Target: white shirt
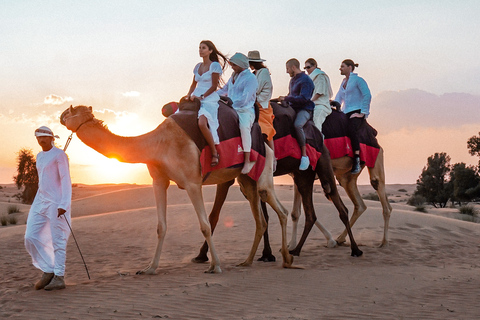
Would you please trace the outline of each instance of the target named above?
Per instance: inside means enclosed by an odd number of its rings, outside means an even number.
[[[219,95],[228,96],[233,102],[233,108],[238,112],[253,112],[254,108],[254,104],[256,100],[256,93],[258,84],[255,75],[252,74],[249,69],[245,69],[239,74],[238,74],[234,83],[232,81],[235,74],[232,75],[224,87],[217,91]]]
[[[333,93],[328,75],[323,71],[317,68],[309,75],[314,83],[315,87],[313,95],[318,94],[321,96],[318,99],[314,101],[315,105],[321,105],[325,106],[330,107],[329,100],[333,97]]]
[[[70,210],[72,193],[71,181],[69,171],[68,159],[64,151],[54,147],[48,151],[41,151],[37,156],[36,163],[39,179],[39,187],[33,203],[54,203],[58,205],[58,207],[68,211]]]
[[[269,102],[272,96],[273,86],[269,70],[266,68],[260,68],[262,69],[256,70],[255,74],[257,79],[258,85],[256,93],[256,101],[260,104],[263,109],[267,109],[269,105]]]

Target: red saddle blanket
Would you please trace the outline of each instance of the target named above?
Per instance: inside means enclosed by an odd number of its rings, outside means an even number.
[[[274,127],[276,131],[276,135],[274,137],[275,157],[279,160],[288,157],[292,157],[296,159],[301,159],[301,150],[295,137],[294,120],[295,122],[296,113],[294,109],[290,107],[285,107],[275,102],[271,101],[271,103],[275,117],[274,122]],[[321,133],[315,126],[313,120],[308,120],[303,129],[306,137],[306,152],[309,158],[312,169],[315,170],[318,161],[321,155],[321,151],[323,146],[323,138]]]
[[[346,156],[353,157],[353,153],[350,140],[348,136],[348,120],[346,114],[343,113],[334,109],[330,115],[326,119],[322,127],[322,131],[325,136],[324,142],[329,151],[330,151],[331,159],[334,159]],[[377,132],[374,128],[370,126],[365,119],[360,127],[358,133],[358,137],[360,145],[360,159],[365,162],[366,166],[371,168],[374,167],[376,159],[380,150],[380,147],[376,138]]]
[[[230,168],[243,167],[244,157],[240,132],[238,125],[238,116],[236,111],[220,100],[218,113],[219,125],[218,132],[220,143],[216,148],[220,156],[219,162],[217,166],[211,168],[212,155],[209,146],[207,146],[202,134],[198,127],[198,112],[184,110],[168,116],[175,121],[194,141],[201,152],[200,160],[202,171],[202,175],[205,179],[211,171],[224,168]],[[252,147],[250,155],[250,160],[256,162],[248,175],[253,179],[257,181],[263,171],[265,164],[265,147],[264,142],[259,125],[255,122],[252,127]]]

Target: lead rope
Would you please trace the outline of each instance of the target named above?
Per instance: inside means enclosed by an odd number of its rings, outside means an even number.
[[[87,275],[90,281],[90,278],[91,280],[89,273],[86,263],[83,257],[83,255],[81,251],[75,236],[71,227],[70,224],[65,216],[64,217],[67,223],[73,237],[76,245],[81,257],[86,270]],[[71,141],[74,133],[73,130],[71,134],[68,138],[65,144],[65,146],[63,150],[65,152]]]

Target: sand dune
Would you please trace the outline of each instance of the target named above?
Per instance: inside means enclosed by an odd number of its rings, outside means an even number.
[[[148,265],[156,244],[156,213],[151,186],[111,185],[93,186],[79,185],[74,190],[72,225],[92,277],[89,281],[72,237],[69,242],[66,275],[67,289],[55,292],[35,291],[33,285],[41,273],[33,267],[23,245],[24,222],[16,226],[0,227],[0,270],[2,275],[0,290],[0,318],[25,319],[148,319],[157,318],[180,319],[479,319],[478,297],[480,293],[480,225],[432,215],[413,212],[412,208],[404,204],[405,195],[413,190],[408,186],[388,186],[390,198],[395,201],[390,226],[390,247],[378,248],[382,237],[383,223],[380,203],[366,200],[369,208],[352,229],[365,255],[360,258],[351,258],[349,247],[325,248],[326,241],[317,229],[312,230],[300,257],[295,257],[294,265],[303,269],[282,269],[280,261],[272,263],[255,262],[252,267],[236,267],[246,258],[253,239],[254,223],[247,203],[237,187],[232,188],[213,239],[222,263],[223,274],[203,274],[209,265],[190,263],[203,241],[196,215],[185,192],[172,185],[169,191],[168,230],[157,274],[152,276],[139,276],[134,273]],[[317,216],[335,236],[343,230],[335,208],[320,194],[320,187],[316,185],[315,206]],[[280,246],[280,233],[278,220],[272,210],[270,228],[272,248],[277,252]],[[277,192],[285,207],[291,209],[291,186],[277,186]],[[215,187],[204,187],[204,193],[207,211],[212,207]],[[352,206],[348,198],[342,197],[351,212]],[[365,187],[360,192],[372,192],[371,188]],[[20,223],[25,212],[18,214]]]

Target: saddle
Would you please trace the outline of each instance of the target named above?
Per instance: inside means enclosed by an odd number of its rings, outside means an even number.
[[[224,168],[234,168],[243,166],[244,156],[238,122],[238,113],[232,108],[230,99],[221,99],[219,102],[218,117],[219,121],[219,127],[217,131],[219,137],[220,143],[216,148],[220,155],[220,160],[218,165],[214,167],[210,167],[211,159],[211,152],[198,126],[198,111],[200,107],[200,101],[197,99],[190,101],[182,98],[179,103],[171,102],[165,105],[162,109],[163,114],[176,122],[189,136],[194,141],[201,153],[200,159],[202,168],[202,175],[206,178],[211,171]],[[252,127],[251,133],[252,137],[252,147],[250,155],[250,160],[256,162],[254,166],[248,175],[254,180],[258,180],[263,170],[265,163],[265,148],[260,126],[255,122]],[[174,113],[178,108],[178,112]]]

